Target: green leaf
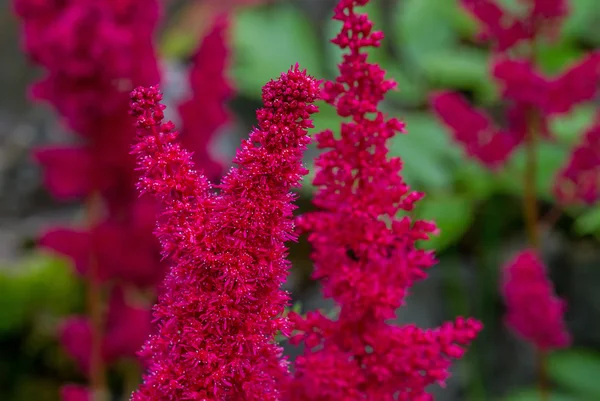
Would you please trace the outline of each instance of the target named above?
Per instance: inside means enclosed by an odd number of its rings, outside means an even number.
[[[540,67],[543,72],[550,75],[555,75],[561,72],[571,64],[580,58],[583,54],[583,52],[570,43],[564,41],[560,43],[542,43],[539,47],[537,53],[537,58]]]
[[[429,249],[442,250],[458,241],[464,234],[470,226],[473,220],[473,209],[472,201],[465,196],[449,193],[436,193],[438,194],[428,195],[419,202],[416,211],[417,218],[428,220],[433,220],[440,230],[440,234],[425,242],[423,246]]]
[[[307,69],[311,75],[322,78],[322,58],[318,50],[318,40],[316,32],[311,26],[305,15],[289,4],[283,2],[274,7],[254,7],[241,9],[234,15],[233,30],[232,36],[234,53],[232,69],[232,76],[239,91],[247,96],[260,98],[262,86],[271,79],[277,78],[282,73],[298,62],[301,68]]]
[[[554,182],[557,171],[562,167],[568,154],[567,150],[550,143],[544,142],[538,144],[536,155],[536,159],[537,173],[535,186],[537,195],[542,199],[550,201],[553,199],[551,189]],[[525,154],[523,149],[519,149],[507,166],[497,177],[497,181],[500,188],[511,194],[520,195],[523,193],[523,179],[526,163]]]
[[[592,209],[585,211],[583,214],[577,217],[574,223],[574,229],[577,234],[581,235],[592,234],[596,234],[600,233],[600,206],[597,206]]]
[[[35,253],[19,261],[18,265],[0,269],[0,332],[16,330],[29,320],[42,313],[50,313],[56,315],[61,315],[69,311],[73,310],[78,301],[77,292],[77,279],[72,273],[71,269],[64,260],[44,253]]]
[[[571,145],[578,143],[581,137],[592,124],[597,112],[597,106],[588,104],[586,104],[575,108],[569,115],[554,117],[550,122],[550,129],[554,136]]]
[[[435,189],[448,189],[452,184],[453,179],[451,166],[460,158],[460,150],[450,144],[450,140],[440,123],[432,115],[425,113],[411,113],[401,118],[406,122],[408,134],[396,136],[392,141],[390,147],[390,155],[401,157],[404,164],[402,173],[407,182],[414,186],[428,190]]]
[[[166,32],[161,40],[160,49],[160,54],[165,57],[170,58],[181,58],[192,53],[192,52],[199,42],[198,38],[190,34],[178,32]]]
[[[486,169],[474,161],[465,161],[459,165],[455,174],[456,183],[459,191],[474,200],[484,200],[491,196],[496,188],[496,185],[492,174]]]
[[[598,3],[597,0],[578,0],[569,2],[570,11],[562,29],[562,35],[569,40],[585,40],[587,43],[600,44],[600,33],[597,27],[598,20],[600,20],[600,8],[597,7]]]
[[[530,388],[532,389],[527,389],[521,390],[506,397],[501,400],[505,401],[540,401],[540,394],[538,389]],[[548,401],[582,401],[581,399],[572,395],[555,392],[552,392],[549,396]]]
[[[488,64],[488,57],[487,53],[479,49],[473,49],[462,47],[442,50],[422,55],[422,67],[431,83],[436,87],[458,89],[462,90],[466,89],[474,92],[478,103],[488,104],[497,99],[498,95],[496,85],[491,81]]]
[[[472,38],[480,31],[478,22],[476,20],[465,8],[461,6],[459,2],[448,2],[453,4],[454,7],[450,15],[453,28],[458,32],[461,37],[465,37]]]
[[[370,54],[369,62],[380,64],[380,67],[386,71],[386,78],[390,78],[397,82],[397,88],[387,93],[386,98],[400,103],[405,106],[419,107],[427,104],[427,97],[430,90],[423,76],[419,75],[417,71],[408,72],[412,66],[400,65],[391,57],[381,49],[376,49],[379,51]]]
[[[572,349],[568,350],[551,353],[548,359],[548,372],[551,379],[561,386],[585,397],[584,399],[596,400],[600,399],[600,365],[600,354],[594,351],[587,349]]]
[[[456,14],[456,6],[453,2],[445,0],[405,0],[397,8],[394,16],[395,28],[394,35],[396,44],[405,48],[412,58],[416,60],[421,60],[421,56],[428,53],[451,47],[457,42],[457,37],[452,25]]]

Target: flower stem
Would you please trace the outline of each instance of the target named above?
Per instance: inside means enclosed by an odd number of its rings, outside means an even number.
[[[539,217],[537,198],[536,194],[537,170],[536,147],[537,149],[537,135],[539,116],[536,110],[531,106],[527,113],[527,129],[525,139],[526,165],[524,176],[524,188],[523,209],[529,246],[539,251],[540,245],[540,238],[538,221]],[[546,354],[541,350],[537,350],[537,372],[540,401],[549,401],[549,391],[546,374],[547,366]],[[536,65],[537,42],[534,34],[530,48],[530,60],[532,64]],[[534,32],[537,32],[537,27],[534,25]]]
[[[91,335],[90,368],[89,377],[92,396],[92,401],[106,401],[106,384],[105,369],[102,358],[101,352],[103,333],[103,309],[102,290],[98,275],[98,264],[92,247],[90,254],[87,279],[87,301],[88,313],[91,323],[92,332]],[[87,205],[87,213],[88,225],[91,229],[97,223],[101,210],[101,198],[96,194],[92,194],[88,200]]]
[[[536,116],[534,112],[530,110],[528,121],[528,128],[525,139],[526,165],[524,176],[524,194],[523,209],[528,239],[529,245],[534,248],[539,248],[538,213],[536,190],[537,167],[536,154],[536,147],[537,143],[536,132]]]
[[[524,188],[523,209],[529,246],[538,250],[540,246],[540,239],[538,223],[539,214],[537,202],[536,191],[537,166],[536,153],[537,137],[536,139],[537,121],[537,114],[531,109],[528,114],[528,127],[525,140],[526,162],[526,167],[524,175]],[[541,401],[549,401],[549,392],[546,374],[546,356],[544,352],[538,350],[537,359],[537,364],[538,386]]]

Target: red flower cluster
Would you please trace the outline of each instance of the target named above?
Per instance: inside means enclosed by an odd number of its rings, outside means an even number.
[[[540,111],[543,116],[547,117],[570,112],[574,106],[593,99],[597,92],[600,81],[600,51],[596,51],[587,55],[557,77],[549,78],[536,71],[534,66],[531,62],[520,60],[515,60],[505,57],[499,57],[493,64],[493,75],[501,86],[504,98],[515,103],[522,108],[533,107]]]
[[[484,112],[473,107],[458,94],[446,91],[435,94],[432,99],[432,109],[452,132],[453,138],[464,146],[467,155],[477,159],[490,168],[496,168],[502,166],[513,151],[523,140],[523,133],[498,128],[491,119]]]
[[[151,331],[151,311],[145,306],[134,306],[131,301],[127,302],[124,287],[113,287],[106,318],[104,338],[102,342],[101,353],[103,360],[109,364],[115,362],[119,359],[125,357],[134,358]],[[88,319],[84,317],[72,317],[64,321],[61,332],[61,341],[71,356],[76,360],[82,371],[89,371],[90,365],[90,353],[92,338],[91,328]]]
[[[33,153],[44,169],[44,181],[49,192],[59,200],[100,199],[93,208],[91,226],[84,229],[52,228],[41,236],[39,244],[73,259],[77,272],[110,295],[104,323],[101,354],[104,363],[110,363],[122,357],[133,357],[151,331],[150,312],[147,306],[134,305],[125,292],[137,287],[154,290],[164,277],[165,267],[160,261],[160,250],[153,233],[156,222],[156,202],[149,197],[138,198],[135,188],[134,159],[129,153],[135,131],[127,111],[130,91],[136,86],[154,84],[160,79],[152,37],[159,18],[158,1],[126,0],[14,0],[14,7],[23,24],[23,45],[31,60],[44,68],[46,76],[31,89],[34,99],[49,102],[60,115],[66,126],[81,137],[78,145],[45,147]],[[203,42],[194,60],[190,80],[194,95],[180,108],[188,144],[197,153],[198,167],[205,167],[212,178],[220,174],[222,168],[211,159],[206,147],[213,135],[230,118],[223,103],[231,96],[231,90],[223,76],[228,53],[225,43],[226,17],[221,17]],[[89,316],[68,318],[61,327],[61,338],[65,348],[84,370],[89,371],[93,328]],[[67,398],[84,394],[80,389],[68,387],[63,395]],[[95,271],[91,277],[91,264]]]
[[[221,127],[232,119],[225,102],[233,96],[233,91],[222,72],[227,70],[229,54],[226,37],[229,23],[227,15],[217,15],[212,29],[205,37],[202,45],[193,57],[193,66],[190,72],[189,80],[192,93],[192,97],[178,106],[182,124],[181,140],[183,145],[186,149],[194,150],[193,159],[196,165],[202,168],[206,176],[212,180],[219,178],[223,170],[223,164],[215,160],[210,152],[210,144]]]
[[[234,160],[235,165],[218,185],[219,193],[213,193],[207,179],[195,170],[190,154],[177,143],[173,123],[163,123],[161,96],[155,87],[137,89],[132,94],[131,111],[137,117],[138,135],[133,151],[143,175],[139,183],[140,191],[154,194],[164,208],[159,217],[157,232],[165,256],[169,256],[173,265],[165,281],[165,288],[153,312],[159,323],[158,333],[150,337],[142,353],[149,358],[149,372],[132,400],[238,400],[275,401],[281,398],[279,388],[288,375],[287,364],[274,340],[278,331],[289,334],[289,322],[282,315],[290,297],[279,288],[286,277],[289,266],[285,241],[294,239],[292,214],[295,195],[290,192],[308,171],[302,166],[302,155],[310,140],[306,129],[313,126],[309,116],[318,110],[312,103],[319,95],[318,82],[296,66],[277,80],[269,82],[263,89],[264,108],[257,111],[258,126],[242,144]]]
[[[324,99],[336,108],[339,115],[351,120],[342,124],[340,138],[328,130],[317,134],[318,147],[326,150],[316,161],[316,174],[314,182],[318,189],[313,201],[319,210],[302,216],[298,221],[300,228],[309,234],[315,265],[314,277],[321,280],[325,296],[336,301],[340,308],[339,316],[335,320],[313,311],[305,319],[295,313],[290,315],[297,331],[291,341],[305,343],[305,354],[297,359],[294,377],[288,389],[287,399],[300,401],[351,400],[431,400],[425,389],[435,382],[442,384],[448,378],[451,361],[464,355],[464,349],[483,327],[476,320],[460,318],[433,330],[424,330],[412,325],[400,327],[388,323],[402,304],[411,286],[426,277],[426,270],[436,263],[433,253],[416,248],[416,241],[428,239],[436,230],[434,223],[402,217],[403,213],[411,210],[423,194],[411,191],[400,175],[402,161],[388,156],[387,141],[405,128],[399,119],[386,117],[378,108],[378,104],[395,85],[378,65],[367,62],[367,48],[379,46],[384,34],[375,30],[367,15],[358,13],[355,7],[367,4],[369,0],[341,0],[335,9],[334,19],[343,22],[342,30],[332,42],[347,51],[339,68],[340,74],[334,82],[325,83]]]
[[[494,0],[463,0],[462,5],[477,18],[482,27],[482,37],[495,43],[497,52],[491,63],[491,74],[500,86],[503,99],[509,106],[506,114],[507,126],[499,127],[482,111],[475,109],[457,94],[445,92],[435,94],[431,101],[433,110],[451,131],[455,140],[464,146],[468,155],[478,160],[487,167],[495,169],[501,167],[524,140],[534,115],[537,134],[547,138],[551,137],[548,121],[552,117],[570,112],[576,105],[595,99],[600,81],[600,52],[593,51],[555,77],[548,77],[537,70],[532,43],[547,34],[546,28],[555,27],[567,14],[569,3],[565,0],[531,0],[524,15],[513,14],[503,8]],[[531,57],[527,59],[510,56],[508,51],[524,42],[529,42]],[[577,199],[565,199],[557,192],[559,199],[563,201],[572,201]]]
[[[571,344],[571,339],[564,322],[563,315],[566,309],[566,303],[555,296],[551,283],[546,276],[545,267],[534,251],[526,250],[518,254],[504,269],[503,295],[507,307],[506,324],[523,338],[531,342],[540,349],[545,351],[567,347]]]
[[[562,20],[568,14],[568,0],[525,0],[521,2],[528,6],[525,15],[519,15],[504,8],[495,0],[461,0],[462,6],[477,19],[481,27],[479,38],[483,40],[493,40],[498,51],[505,51],[521,42],[533,39],[540,29],[551,29],[556,30]]]
[[[580,200],[588,204],[593,204],[600,198],[600,112],[596,117],[595,123],[588,131],[583,138],[582,143],[575,148],[566,166],[561,170],[555,183],[554,191],[557,197],[564,202],[568,202]]]
[[[123,284],[113,287],[101,350],[101,358],[107,363],[122,357],[131,357],[150,331],[150,314],[147,307],[135,306],[125,301],[122,285],[155,286],[163,277],[158,248],[152,236],[155,206],[147,200],[138,200],[134,191],[133,160],[128,154],[128,144],[135,133],[125,110],[131,85],[155,82],[160,79],[151,37],[158,17],[158,2],[133,0],[122,2],[100,1],[51,1],[15,0],[15,8],[23,23],[25,48],[32,61],[45,68],[46,76],[34,86],[32,92],[35,99],[48,101],[58,112],[68,127],[83,138],[82,145],[49,147],[35,151],[35,156],[44,168],[44,180],[49,191],[58,199],[69,200],[84,198],[101,199],[101,203],[95,202],[91,225],[88,229],[55,228],[45,233],[39,240],[41,245],[73,258],[77,271],[87,277],[92,286],[98,286],[99,282],[118,281]],[[90,316],[68,318],[62,325],[61,338],[65,348],[85,371],[89,373],[94,329]],[[74,393],[81,395],[83,390],[66,389],[64,395],[71,398]]]

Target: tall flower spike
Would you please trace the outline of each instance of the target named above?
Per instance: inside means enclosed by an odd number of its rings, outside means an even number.
[[[507,308],[507,313],[505,320],[508,326],[524,339],[531,342],[540,349],[545,351],[555,349],[564,348],[569,346],[571,339],[564,322],[563,315],[566,309],[566,303],[554,295],[552,285],[546,275],[545,267],[534,251],[528,250],[520,253],[505,267],[502,292]]]
[[[132,400],[192,400],[271,401],[281,400],[279,389],[288,375],[287,365],[273,339],[279,330],[289,335],[289,324],[282,314],[290,297],[280,288],[289,266],[285,241],[294,239],[292,217],[294,195],[289,192],[308,171],[301,165],[303,152],[310,141],[306,129],[313,126],[308,117],[318,109],[312,104],[319,94],[318,82],[296,66],[277,80],[269,82],[263,89],[264,108],[257,111],[258,125],[243,142],[234,160],[235,165],[223,179],[217,196],[209,191],[207,180],[192,170],[191,155],[176,145],[172,124],[161,122],[163,106],[158,103],[160,96],[156,88],[139,89],[133,93],[132,111],[137,117],[140,130],[139,142],[134,148],[140,168],[146,173],[140,183],[141,189],[152,192],[161,199],[166,207],[159,220],[157,232],[166,255],[172,255],[173,266],[165,282],[165,289],[155,309],[155,317],[159,322],[158,333],[150,338],[142,352],[149,356],[150,366],[144,382]]]
[[[233,96],[233,91],[225,75],[230,53],[227,43],[227,37],[229,22],[227,15],[219,15],[215,19],[212,27],[203,39],[193,58],[193,62],[189,76],[190,86],[192,93],[190,98],[179,106],[182,128],[181,143],[188,149],[196,149],[193,159],[198,168],[202,170],[209,180],[218,179],[223,172],[223,165],[213,157],[210,151],[210,145],[221,128],[232,119],[226,103]]]
[[[402,165],[401,159],[388,157],[387,141],[403,129],[403,123],[396,118],[389,118],[378,109],[378,104],[395,85],[380,67],[367,61],[366,47],[378,47],[384,35],[374,30],[367,15],[356,12],[357,6],[366,4],[369,0],[341,0],[335,9],[334,18],[342,23],[342,29],[332,42],[347,51],[339,68],[340,74],[334,82],[326,82],[324,90],[324,99],[336,108],[340,117],[349,117],[349,121],[342,123],[340,137],[328,130],[317,134],[318,146],[326,151],[317,158],[314,183],[318,188],[313,202],[320,210],[301,216],[299,226],[306,232],[313,247],[314,277],[321,279],[325,296],[334,300],[340,307],[339,317],[334,320],[317,312],[311,313],[305,318],[291,313],[298,334],[291,340],[305,342],[305,353],[296,360],[295,376],[286,395],[292,401],[364,400],[382,401],[401,400],[430,400],[424,389],[435,382],[443,383],[447,377],[451,359],[460,358],[481,327],[478,321],[460,318],[435,330],[422,330],[412,325],[400,327],[388,323],[403,302],[411,286],[426,277],[426,270],[435,263],[434,254],[415,247],[416,241],[426,239],[437,230],[433,223],[403,217],[424,194],[411,191],[400,174]]]
[[[567,204],[580,202],[592,205],[596,203],[600,197],[600,111],[596,117],[595,121],[583,137],[581,143],[573,149],[570,159],[557,175],[554,185],[554,194],[560,202]]]
[[[459,94],[451,92],[442,92],[434,94],[431,98],[431,105],[433,110],[444,124],[450,129],[455,140],[463,146],[468,156],[475,158],[488,167],[494,169],[502,166],[522,140],[519,136],[498,128],[488,115],[472,106]]]

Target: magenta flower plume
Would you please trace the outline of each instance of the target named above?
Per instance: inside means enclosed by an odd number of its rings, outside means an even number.
[[[503,102],[508,105],[503,120],[508,123],[500,129],[485,112],[475,108],[457,94],[445,92],[432,96],[431,105],[433,110],[450,130],[455,140],[464,147],[467,155],[477,160],[485,166],[492,169],[503,167],[513,153],[526,142],[527,131],[532,128],[533,119],[536,134],[545,139],[552,139],[552,134],[549,122],[552,117],[570,112],[576,105],[593,100],[597,93],[600,80],[600,52],[592,51],[556,76],[547,76],[540,71],[534,56],[534,43],[548,37],[557,29],[568,13],[568,0],[534,0],[524,4],[522,12],[515,12],[503,6],[496,0],[461,0],[462,6],[480,22],[480,38],[495,44],[493,57],[490,64],[490,73],[500,88]],[[509,51],[521,43],[529,47],[529,57],[519,57],[517,53]]]
[[[524,16],[504,8],[499,0],[461,0],[462,6],[474,16],[480,24],[480,40],[493,40],[497,50],[502,51],[507,50],[523,41],[532,39],[536,34],[536,30],[543,29],[552,32],[556,31],[568,13],[568,0],[529,0],[528,9]]]
[[[584,136],[581,143],[576,146],[571,155],[568,161],[558,174],[554,187],[555,197],[565,204],[569,203],[580,202],[592,205],[600,198],[600,113],[598,113],[593,124]]]
[[[304,341],[306,353],[297,359],[294,378],[287,394],[288,400],[307,401],[354,400],[430,400],[425,388],[436,382],[443,383],[449,375],[450,360],[463,356],[465,346],[473,340],[482,326],[476,320],[461,318],[432,330],[423,330],[413,325],[399,327],[388,323],[403,302],[411,286],[417,281],[426,278],[426,270],[435,264],[434,254],[415,247],[417,241],[426,239],[437,230],[433,223],[419,220],[414,221],[405,215],[423,195],[410,189],[401,176],[401,159],[388,157],[387,141],[405,128],[397,118],[389,118],[378,109],[378,104],[395,85],[380,67],[367,61],[367,47],[379,47],[383,34],[375,30],[367,15],[358,13],[355,7],[366,4],[369,0],[341,0],[335,9],[334,19],[342,22],[342,29],[332,42],[347,51],[339,68],[340,74],[335,81],[326,83],[323,98],[336,108],[339,116],[350,118],[341,125],[341,135],[337,137],[329,130],[317,134],[318,147],[326,151],[316,159],[316,175],[314,180],[317,190],[314,201],[319,210],[302,216],[298,225],[309,234],[315,264],[314,277],[321,280],[325,296],[334,300],[340,307],[339,317],[335,320],[313,311],[305,318],[291,313],[297,333],[293,338],[294,342]]]
[[[233,90],[225,75],[230,54],[227,43],[227,34],[229,25],[228,15],[218,15],[215,20],[212,27],[202,41],[194,56],[189,78],[192,96],[178,107],[182,122],[181,143],[187,149],[195,149],[193,160],[197,167],[211,180],[219,178],[224,169],[222,164],[211,155],[210,146],[220,129],[233,118],[225,104],[233,95]]]
[[[506,324],[522,338],[532,343],[538,348],[545,351],[568,347],[572,341],[564,321],[563,315],[566,309],[566,303],[555,295],[551,283],[547,277],[545,266],[534,251],[527,250],[520,253],[505,267],[502,293],[507,307]]]
[[[132,94],[131,108],[138,121],[138,141],[133,150],[143,175],[139,184],[140,191],[152,193],[164,205],[156,230],[165,256],[169,256],[173,266],[164,283],[165,288],[154,311],[159,331],[148,340],[142,353],[149,357],[149,371],[132,400],[249,400],[274,401],[280,399],[279,389],[288,374],[287,365],[274,341],[277,332],[289,333],[289,323],[282,315],[289,300],[288,294],[280,289],[289,267],[285,241],[294,239],[292,213],[295,196],[290,191],[308,171],[302,166],[302,155],[310,141],[306,129],[313,126],[308,117],[318,109],[312,103],[319,94],[318,82],[296,66],[277,80],[269,82],[263,89],[264,108],[257,111],[258,126],[242,144],[234,160],[235,165],[221,181],[218,194],[213,193],[207,179],[195,170],[189,153],[176,142],[177,135],[170,122],[164,124],[160,93],[156,87],[136,89]]]
[[[515,135],[514,133],[501,130],[494,123],[485,113],[471,106],[460,94],[445,91],[433,95],[431,99],[432,109],[451,132],[455,140],[463,145],[468,156],[476,159],[489,168],[494,169],[503,165],[505,161],[522,140],[522,135]]]

